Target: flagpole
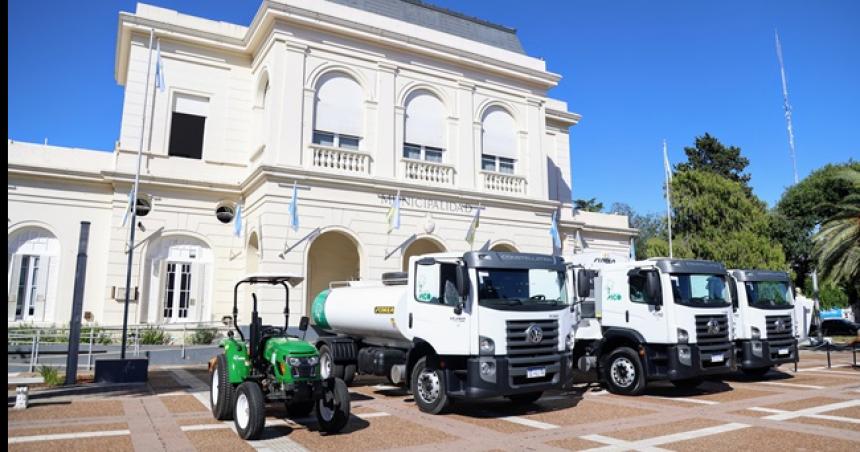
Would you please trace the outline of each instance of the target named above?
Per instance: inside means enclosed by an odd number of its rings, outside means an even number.
[[[667,143],[665,139],[663,141],[664,164],[665,168],[664,175],[666,186],[667,219],[668,229],[669,257],[673,259],[672,225],[671,214],[671,186],[670,173],[671,169],[668,165],[668,160]]]
[[[151,72],[152,48],[154,37],[154,29],[150,29],[149,46],[149,53],[147,63],[147,72],[144,93],[144,99],[142,113],[141,131],[140,136],[136,170],[133,188],[131,221],[128,245],[128,253],[124,305],[121,354],[121,359],[126,359],[128,316],[129,308],[133,261],[136,226],[136,201],[138,198],[140,175],[142,162],[142,155],[146,123],[146,113],[148,108],[149,86]]]

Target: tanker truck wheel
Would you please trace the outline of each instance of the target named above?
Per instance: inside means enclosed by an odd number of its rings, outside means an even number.
[[[333,380],[333,384],[325,390],[324,395],[316,403],[316,416],[321,430],[327,433],[338,433],[347,425],[350,415],[350,396],[345,382],[339,378]]]
[[[327,379],[333,377],[343,379],[344,377],[344,366],[335,364],[334,362],[333,355],[329,346],[324,344],[319,347],[320,361],[320,375],[322,379]]]
[[[347,386],[351,385],[354,380],[356,373],[356,364],[349,364],[344,366],[343,367],[343,378],[344,382]]]
[[[450,403],[450,400],[448,396],[443,373],[440,369],[431,369],[427,367],[427,357],[422,357],[415,365],[413,369],[411,381],[411,386],[413,397],[420,410],[427,413],[434,414],[438,414],[445,410]]]

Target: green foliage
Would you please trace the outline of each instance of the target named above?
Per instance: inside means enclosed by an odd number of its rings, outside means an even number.
[[[657,256],[648,252],[648,242],[653,238],[663,238],[665,242],[666,232],[666,224],[664,216],[658,213],[644,214],[637,214],[629,205],[622,203],[613,203],[610,209],[611,213],[626,215],[629,219],[630,227],[638,229],[639,233],[635,241],[635,253],[637,259],[644,259]],[[668,256],[668,243],[666,246],[666,254],[659,256]]]
[[[596,198],[591,198],[587,200],[583,199],[578,199],[574,201],[574,205],[577,210],[585,211],[590,212],[599,212],[603,210],[604,206],[602,202],[598,202]]]
[[[98,327],[94,326],[85,326],[81,328],[80,343],[85,344],[89,344],[91,331],[93,336],[93,344],[108,345],[113,344],[113,339],[109,333]]]
[[[705,132],[704,136],[696,137],[694,147],[684,147],[688,159],[687,163],[678,164],[676,168],[678,172],[695,171],[704,171],[716,174],[741,184],[748,195],[752,193],[748,185],[751,176],[743,173],[750,161],[741,155],[741,148],[734,146],[726,147],[716,138]]]
[[[189,340],[190,344],[201,345],[206,345],[211,344],[218,334],[218,330],[214,328],[209,329],[202,329],[196,330]]]
[[[140,337],[138,342],[142,345],[167,345],[171,340],[171,336],[161,328],[149,327],[139,331]]]
[[[644,244],[644,258],[661,257],[665,257],[669,256],[669,245],[667,239],[660,237],[650,237]],[[637,248],[637,259],[639,259],[639,251]]]
[[[779,244],[769,237],[769,220],[764,202],[747,192],[742,184],[710,171],[686,170],[676,174],[672,182],[673,226],[675,256],[681,257],[689,253],[693,257],[723,262],[727,267],[786,270],[785,256]]]
[[[848,296],[843,288],[829,280],[825,280],[819,284],[819,300],[821,308],[825,310],[836,308],[844,308],[849,306],[850,301]],[[804,282],[803,291],[805,297],[812,298],[814,294],[813,286],[811,277],[806,277]]]
[[[837,177],[841,170],[849,168],[860,172],[860,162],[850,161],[840,165],[827,165],[815,171],[798,183],[786,190],[772,212],[771,225],[772,236],[782,245],[790,265],[796,274],[795,284],[800,284],[804,276],[810,274],[816,266],[812,256],[813,248],[812,238],[815,227],[837,213],[837,205],[846,197],[855,190],[848,181]]]
[[[30,335],[35,336],[38,329],[39,333],[39,343],[69,343],[70,330],[66,327],[58,327],[53,325],[50,327],[37,327],[34,325],[20,324],[9,327],[9,331],[18,335]],[[110,345],[113,341],[111,335],[100,327],[94,326],[82,326],[79,341],[82,344],[89,344],[90,336],[90,330],[92,330],[94,335],[93,340],[93,344]]]
[[[823,278],[830,279],[835,283],[860,289],[860,171],[844,168],[836,174],[835,178],[850,184],[853,190],[833,207],[835,211],[834,215],[827,219],[813,239],[814,243],[813,255],[816,260]]]
[[[40,375],[48,386],[58,386],[64,384],[64,379],[60,376],[59,372],[56,368],[48,366],[40,366],[39,371]]]

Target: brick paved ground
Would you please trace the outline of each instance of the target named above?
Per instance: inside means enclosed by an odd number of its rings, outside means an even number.
[[[860,370],[850,367],[851,353],[833,354],[833,367],[827,370],[825,355],[804,351],[798,373],[789,365],[757,382],[738,375],[724,381],[707,382],[697,390],[682,392],[669,385],[653,385],[643,397],[618,397],[596,388],[579,386],[568,393],[549,394],[529,408],[516,408],[502,400],[476,404],[456,404],[449,414],[432,416],[419,412],[406,391],[384,385],[381,380],[361,379],[351,388],[354,414],[345,432],[337,435],[320,435],[312,419],[289,420],[282,406],[270,405],[263,440],[253,442],[241,441],[228,424],[215,421],[208,410],[208,392],[206,368],[152,369],[147,387],[119,394],[35,399],[27,411],[8,410],[8,446],[10,450],[70,451],[158,450],[253,451],[308,450],[339,451],[388,449],[421,451],[456,450],[664,450],[791,451],[795,450],[860,451]]]

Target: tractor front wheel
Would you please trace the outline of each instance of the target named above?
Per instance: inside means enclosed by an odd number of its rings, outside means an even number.
[[[350,396],[345,382],[339,378],[333,380],[333,385],[325,390],[324,395],[316,402],[316,416],[321,430],[327,433],[338,433],[347,425],[350,415]]]
[[[232,419],[233,411],[233,402],[235,395],[235,389],[228,379],[228,370],[225,355],[217,356],[215,366],[211,373],[210,384],[210,403],[213,416],[218,420],[228,420]]]
[[[254,440],[259,438],[264,428],[265,420],[265,401],[263,393],[260,387],[256,382],[251,381],[247,381],[239,385],[235,395],[234,414],[234,421],[237,432],[242,439],[249,440]]]

